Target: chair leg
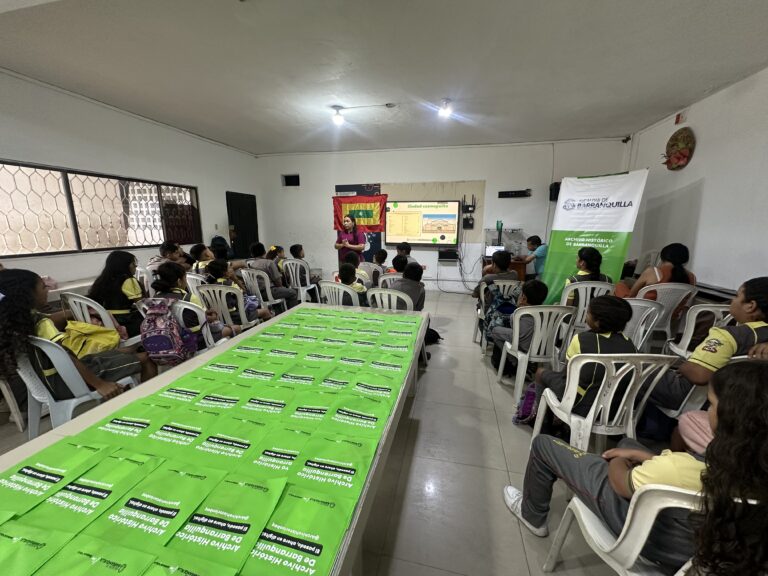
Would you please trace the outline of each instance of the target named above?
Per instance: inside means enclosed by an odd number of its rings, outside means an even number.
[[[573,521],[574,515],[570,507],[567,507],[551,546],[546,559],[542,567],[542,572],[553,572],[556,565],[559,559],[560,553]]]
[[[514,397],[515,405],[517,405],[522,394],[528,365],[528,358],[527,354],[522,356],[518,356],[517,361],[517,366],[514,385]]]
[[[480,331],[480,319],[478,318],[476,322],[474,331],[473,332],[473,338],[472,342],[477,344],[477,338]]]
[[[41,403],[28,393],[28,401],[27,405],[28,415],[28,439],[32,440],[39,435],[39,431],[42,407]]]
[[[537,408],[537,413],[533,431],[531,441],[540,434],[546,414],[548,407],[546,396],[542,396],[542,397]]]
[[[507,359],[507,354],[506,345],[502,347],[502,353],[497,374],[497,383],[502,383],[503,373]]]

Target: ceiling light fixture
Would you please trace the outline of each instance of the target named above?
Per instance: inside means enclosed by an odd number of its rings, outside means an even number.
[[[335,106],[330,107],[335,110],[334,115],[333,113],[332,119],[333,123],[337,126],[341,126],[345,123],[345,119],[341,112],[344,108],[336,104]]]
[[[334,111],[332,116],[332,120],[335,125],[340,126],[346,122],[342,111],[346,112],[346,111],[355,109],[366,108],[385,108],[392,109],[397,107],[397,104],[389,102],[384,104],[365,105],[355,106],[349,106],[333,105],[329,107]]]
[[[445,98],[441,100],[441,105],[438,111],[439,116],[443,118],[450,118],[452,114],[453,110],[451,104],[451,99]]]

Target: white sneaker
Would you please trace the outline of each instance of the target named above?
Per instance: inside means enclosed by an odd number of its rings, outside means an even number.
[[[509,510],[516,516],[520,523],[526,527],[530,532],[539,537],[544,537],[548,536],[548,527],[546,523],[542,526],[538,528],[530,524],[522,515],[521,508],[523,497],[522,492],[513,486],[505,486],[503,493],[504,501]]]

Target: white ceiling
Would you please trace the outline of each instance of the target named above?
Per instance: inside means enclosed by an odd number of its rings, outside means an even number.
[[[526,142],[621,136],[634,132],[768,65],[768,1],[756,0],[386,0],[58,0],[0,14],[0,67],[36,79],[255,154]],[[356,106],[397,102],[395,110],[373,108],[350,111],[341,130],[330,123],[330,105]],[[433,108],[444,96],[453,99],[458,118],[439,120]]]

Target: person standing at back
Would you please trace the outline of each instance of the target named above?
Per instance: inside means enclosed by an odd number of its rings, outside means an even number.
[[[357,253],[361,260],[364,260],[363,255],[366,241],[365,234],[357,229],[355,217],[348,214],[343,218],[343,231],[338,231],[336,241],[334,246],[338,253],[338,258],[339,264],[344,263],[346,255],[351,252]]]
[[[527,256],[519,256],[514,259],[525,262],[526,264],[533,263],[535,272],[532,278],[525,277],[528,279],[532,279],[540,277],[544,269],[549,246],[543,244],[540,236],[534,235],[527,238],[527,246],[529,253]]]

